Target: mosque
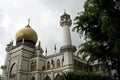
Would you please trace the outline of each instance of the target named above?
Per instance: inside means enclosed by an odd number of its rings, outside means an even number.
[[[2,76],[2,80],[60,80],[60,79],[62,72],[67,71],[73,71],[75,70],[83,72],[96,72],[101,71],[101,65],[99,64],[95,64],[91,65],[86,62],[82,60],[76,55],[74,54],[77,52],[76,48],[71,42],[70,27],[72,23],[72,20],[70,19],[70,15],[68,15],[65,11],[64,13],[60,18],[60,24],[63,29],[63,41],[64,45],[62,46],[61,47],[59,52],[51,55],[43,55],[44,52],[47,53],[47,50],[44,51],[41,46],[41,45],[40,41],[39,43],[36,47],[36,43],[38,40],[38,35],[35,31],[29,24],[23,28],[19,30],[16,34],[16,43],[17,44],[13,45],[13,41],[8,44],[7,43],[6,51],[6,55],[5,64],[1,66],[1,68],[3,71]],[[56,45],[54,49],[56,50]]]

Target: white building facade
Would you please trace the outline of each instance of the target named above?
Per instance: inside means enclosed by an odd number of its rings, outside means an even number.
[[[60,48],[60,52],[56,54],[50,55],[43,55],[43,52],[47,53],[47,51],[43,51],[42,47],[41,46],[39,41],[39,45],[35,46],[38,39],[37,33],[31,28],[29,24],[20,30],[16,33],[16,45],[13,45],[13,42],[11,42],[7,45],[6,50],[6,55],[5,64],[1,67],[3,71],[2,78],[4,80],[60,80],[60,79],[62,72],[67,71],[79,70],[80,71],[88,71],[86,72],[92,71],[96,71],[93,67],[89,65],[73,54],[76,50],[76,47],[72,45],[71,41],[70,28],[72,22],[69,15],[65,12],[64,13],[60,18],[60,24],[63,29],[63,41],[64,45]],[[93,65],[98,67],[96,69],[100,70],[100,69],[99,65]],[[56,51],[56,46],[55,49]]]

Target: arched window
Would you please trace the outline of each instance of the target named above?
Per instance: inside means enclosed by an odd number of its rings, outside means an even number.
[[[55,68],[55,64],[54,60],[51,60],[52,68]]]
[[[50,62],[48,60],[47,65],[47,69],[50,69]]]
[[[60,67],[60,61],[61,60],[57,59],[57,67]]]
[[[32,61],[31,64],[31,71],[35,71],[36,69],[36,61]]]
[[[11,66],[10,73],[10,77],[9,75],[10,79],[14,79],[12,80],[16,79],[17,69],[17,65],[15,63]]]
[[[35,80],[35,79],[34,75],[31,80]]]
[[[51,78],[47,75],[44,80],[51,80]]]

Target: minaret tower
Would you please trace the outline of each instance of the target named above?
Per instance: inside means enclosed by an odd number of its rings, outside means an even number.
[[[70,19],[70,15],[68,15],[64,10],[64,14],[60,17],[60,24],[63,29],[63,45],[60,50],[64,55],[64,61],[63,65],[67,67],[69,69],[67,70],[73,69],[74,64],[73,59],[73,52],[77,51],[76,50],[75,46],[72,45],[71,40],[70,29],[71,23],[72,25],[72,20]]]
[[[72,45],[71,40],[70,29],[71,23],[72,25],[72,20],[70,19],[70,15],[68,15],[64,10],[64,14],[61,16],[60,25],[62,26],[63,30],[63,44],[66,45]]]

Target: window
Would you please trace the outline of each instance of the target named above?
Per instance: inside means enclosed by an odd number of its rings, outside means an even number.
[[[47,65],[47,69],[50,69],[50,62],[48,60]]]
[[[61,60],[57,59],[57,67],[60,67],[60,61]]]
[[[55,64],[54,60],[51,60],[52,68],[55,68]]]
[[[99,71],[99,65],[94,66],[96,67],[96,71]]]
[[[91,72],[93,71],[93,67],[91,65],[89,69],[90,69],[90,73]]]
[[[45,66],[44,67],[43,65],[42,70],[45,70]]]
[[[15,63],[11,66],[10,73],[10,79],[16,79],[17,69],[17,65]]]
[[[36,69],[36,61],[32,61],[31,66],[31,71],[35,71]]]
[[[34,78],[33,76],[31,80],[35,80],[35,76]]]

